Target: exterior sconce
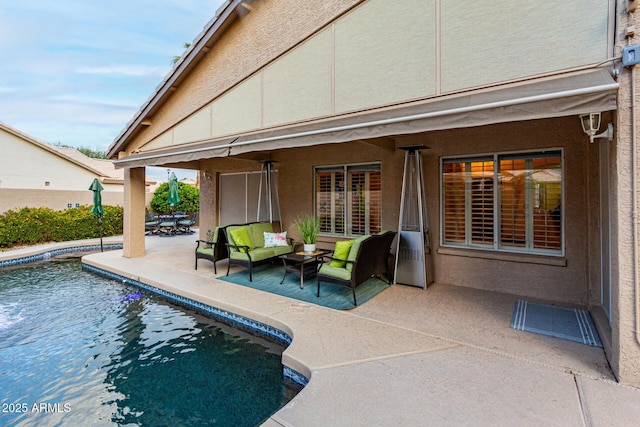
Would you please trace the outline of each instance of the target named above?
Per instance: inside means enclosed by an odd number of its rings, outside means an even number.
[[[610,142],[613,138],[613,124],[609,123],[607,126],[607,130],[599,134],[596,134],[600,127],[601,115],[601,112],[592,113],[580,115],[581,122],[584,133],[590,137],[590,143],[593,143],[595,138],[607,138]]]

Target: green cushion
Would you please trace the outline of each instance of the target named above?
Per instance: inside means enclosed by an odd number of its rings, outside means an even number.
[[[213,247],[209,247],[209,248],[202,246],[201,246],[197,248],[197,253],[213,256]]]
[[[343,280],[348,281],[351,279],[351,272],[345,268],[339,268],[330,266],[330,263],[324,263],[317,274],[321,274]]]
[[[249,252],[249,254],[242,252],[232,252],[229,257],[234,260],[243,260],[248,261],[250,256],[253,262],[255,262],[274,257],[275,256],[273,248],[257,248]]]
[[[252,224],[247,226],[248,231],[250,235],[251,240],[253,244],[253,247],[264,247],[264,232],[273,232],[273,225],[269,222],[259,222],[261,223]]]
[[[273,251],[276,257],[277,256],[287,254],[293,252],[293,247],[291,246],[280,246],[276,247],[273,247],[267,248],[272,250],[274,250]]]
[[[251,251],[253,248],[252,242],[250,236],[246,227],[241,227],[231,230],[229,234],[236,246],[248,246]],[[246,249],[240,249],[245,252],[246,252]]]
[[[355,240],[349,240],[345,241],[336,241],[333,257],[342,260],[346,260],[349,254],[351,248]],[[330,263],[330,267],[336,267],[340,268],[345,267],[346,263],[345,261],[332,260]]]
[[[226,228],[226,232],[227,240],[229,244],[234,245],[236,244],[234,240],[233,239],[233,235],[232,237],[231,232],[238,229],[242,227],[237,225],[235,226],[227,226]]]
[[[348,255],[347,260],[350,261],[355,261],[359,250],[359,248],[362,242],[371,236],[367,235],[366,235],[354,240]],[[350,273],[353,269],[353,263],[347,263],[346,267],[345,267]]]

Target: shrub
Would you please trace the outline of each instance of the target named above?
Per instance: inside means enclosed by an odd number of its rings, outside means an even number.
[[[16,211],[11,210],[0,216],[0,247],[8,248],[18,245],[31,245],[55,241],[55,242],[79,240],[101,237],[97,219],[92,213],[90,205],[77,208],[72,208],[61,211],[56,211],[49,208],[32,208],[26,207]],[[123,207],[104,206],[103,227],[103,236],[121,235],[123,231]]]
[[[174,212],[199,212],[199,203],[200,193],[199,189],[184,183],[178,181],[178,193],[181,201],[174,207]],[[171,209],[167,202],[169,194],[169,183],[164,181],[156,190],[153,198],[150,203],[152,210],[157,213],[170,213]]]

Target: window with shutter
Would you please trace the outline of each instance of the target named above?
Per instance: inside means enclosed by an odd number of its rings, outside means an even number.
[[[563,177],[562,154],[559,150],[537,153],[497,154],[480,158],[442,159],[441,194],[441,240],[443,245],[475,247],[487,247],[491,249],[537,253],[563,254],[562,223]]]
[[[381,173],[379,164],[367,164],[363,165],[345,165],[329,167],[319,167],[315,169],[316,197],[316,213],[321,223],[321,233],[340,236],[373,234],[381,231]]]

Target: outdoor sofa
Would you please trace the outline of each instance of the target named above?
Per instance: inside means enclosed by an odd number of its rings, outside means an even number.
[[[274,233],[272,222],[258,222],[241,225],[231,225],[224,228],[229,255],[229,261],[227,271],[228,276],[231,265],[241,265],[249,268],[249,277],[252,282],[252,271],[253,267],[264,264],[273,262],[278,256],[294,252],[294,247],[293,238],[286,238],[286,232],[280,233]]]
[[[355,288],[372,277],[385,278],[387,283],[391,284],[391,275],[389,265],[389,258],[391,245],[397,232],[389,231],[384,231],[375,235],[366,235],[351,241],[337,242],[332,258],[327,257],[328,261],[323,263],[320,267],[317,276],[317,296],[320,297],[320,282],[335,283],[352,288],[354,303],[357,307]]]

